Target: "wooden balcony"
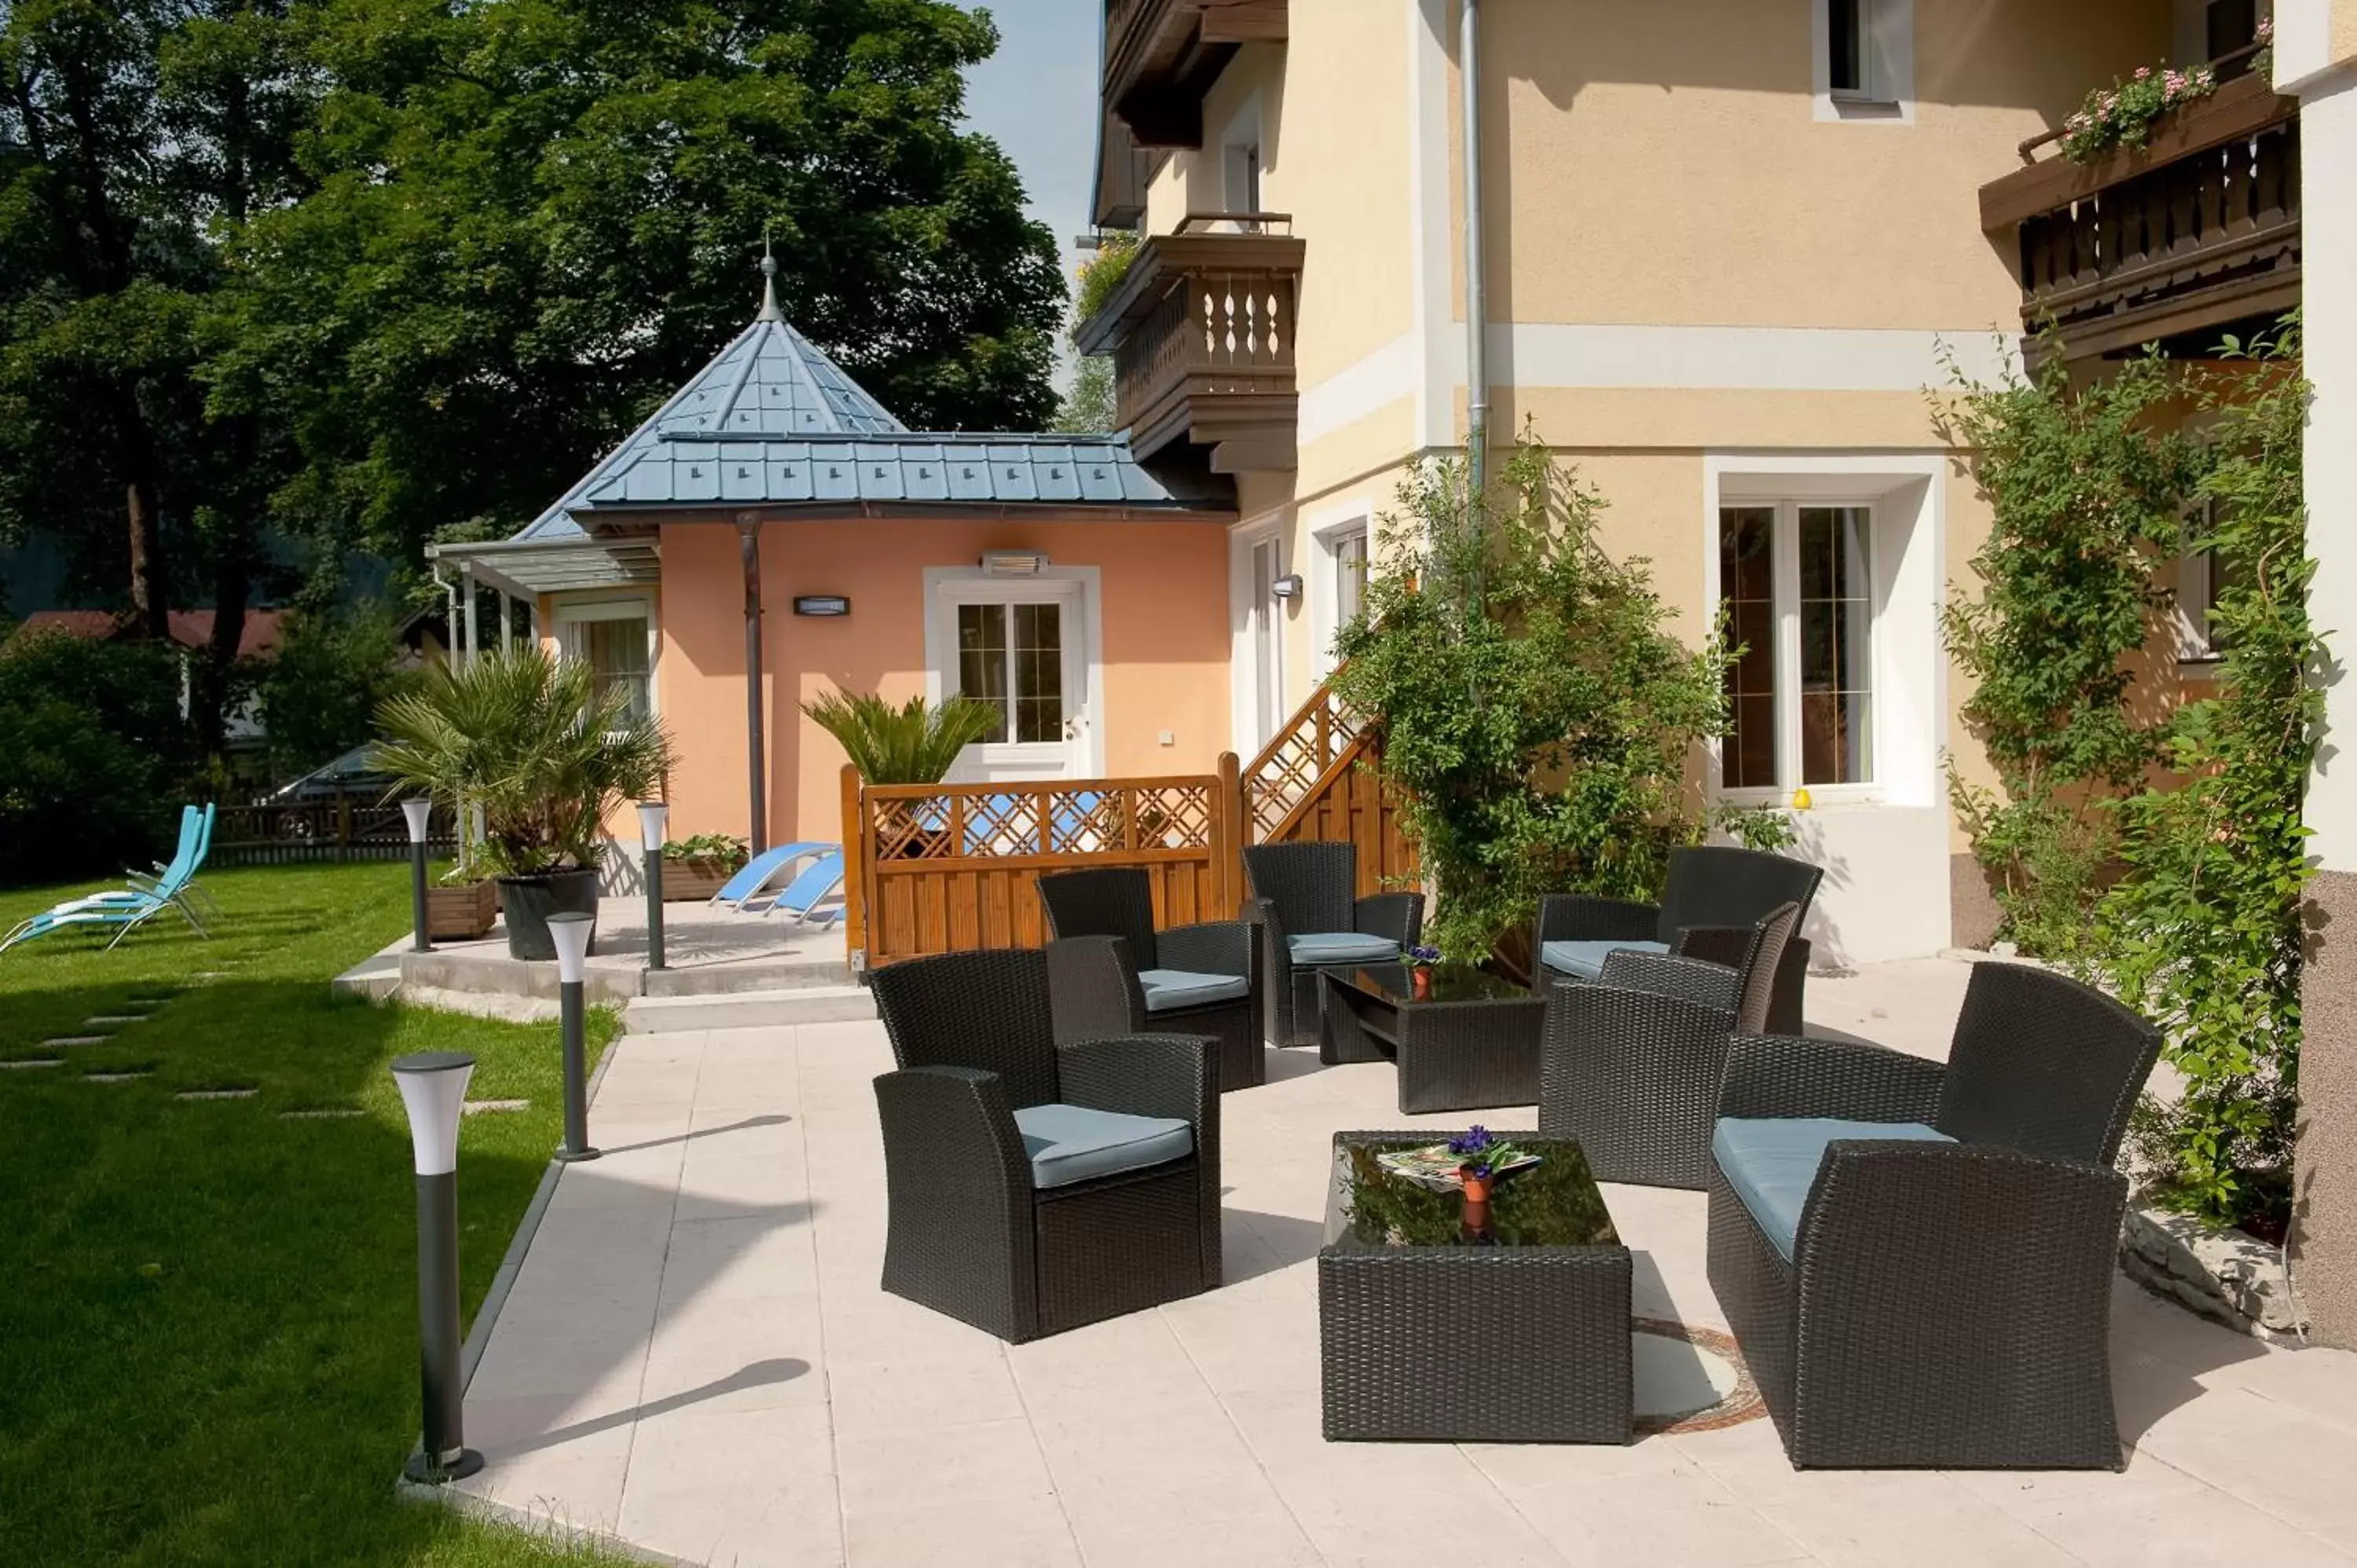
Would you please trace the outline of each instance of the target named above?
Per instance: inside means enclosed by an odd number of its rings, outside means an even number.
[[[2025,167],[1981,188],[1984,231],[2016,246],[2026,329],[2036,334],[2052,320],[2072,360],[2130,353],[2147,343],[2221,331],[2240,321],[2268,320],[2298,305],[2300,295],[2299,121],[2297,100],[2277,96],[2263,75],[2236,79],[2159,124],[2144,148],[2118,150],[2087,166],[2037,153],[2051,135],[2024,145]]]
[[[1294,340],[1304,248],[1302,241],[1270,230],[1289,226],[1289,219],[1275,214],[1190,214],[1173,233],[1148,239],[1111,298],[1075,335],[1082,352],[1112,354],[1115,364],[1117,418],[1141,460],[1184,441],[1208,449],[1209,467],[1217,474],[1291,469],[1295,466],[1297,404]]]
[[[1201,108],[1202,97],[1243,42],[1284,42],[1288,33],[1287,0],[1106,0],[1104,105],[1128,127],[1138,148],[1199,148],[1202,144]]]

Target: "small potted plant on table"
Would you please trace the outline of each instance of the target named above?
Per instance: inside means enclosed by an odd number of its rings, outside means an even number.
[[[1413,997],[1417,1000],[1429,1000],[1432,993],[1432,968],[1441,961],[1441,951],[1437,946],[1411,945],[1404,950],[1404,962],[1409,967]]]
[[[530,961],[554,958],[547,916],[565,911],[597,912],[598,843],[606,819],[629,801],[651,796],[673,760],[667,736],[651,716],[634,713],[626,689],[600,686],[590,666],[533,649],[478,654],[462,669],[440,668],[415,692],[391,699],[378,710],[377,763],[402,789],[468,804],[479,811],[484,839],[475,852],[497,878],[511,956]]]

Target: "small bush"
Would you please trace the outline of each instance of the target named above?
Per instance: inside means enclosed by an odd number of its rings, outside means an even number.
[[[93,641],[50,632],[16,636],[0,650],[0,882],[39,882],[103,875],[146,865],[168,850],[194,758],[179,708],[179,662],[176,653],[161,646]]]

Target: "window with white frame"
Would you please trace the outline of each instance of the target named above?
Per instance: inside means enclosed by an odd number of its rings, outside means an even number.
[[[1816,0],[1817,50],[1820,61],[1819,86],[1837,113],[1888,111],[1912,95],[1912,0]]]
[[[1066,738],[1065,628],[1061,603],[965,603],[955,605],[958,644],[958,690],[962,694],[991,704],[1000,714],[993,731],[983,737],[983,744],[1030,744],[1060,742]]]
[[[653,630],[650,606],[643,597],[559,606],[555,614],[565,655],[587,662],[601,692],[619,690],[626,698],[626,717],[634,722],[653,713]]]
[[[1330,551],[1334,578],[1332,587],[1336,632],[1354,621],[1363,607],[1369,564],[1369,529],[1363,523],[1331,536]]]
[[[2216,533],[2216,500],[2205,503],[2207,510],[2187,519],[2185,549],[2179,557],[2176,604],[2180,660],[2190,663],[2212,663],[2224,657],[2226,632],[2212,618],[2224,594],[2242,584],[2238,564],[2214,548],[2200,542]]]
[[[1730,644],[1743,650],[1726,675],[1732,729],[1722,744],[1722,787],[1730,791],[1785,792],[1799,787],[1864,786],[1874,784],[1874,582],[1870,554],[1874,513],[1869,506],[1764,501],[1724,506],[1719,514],[1720,589]]]

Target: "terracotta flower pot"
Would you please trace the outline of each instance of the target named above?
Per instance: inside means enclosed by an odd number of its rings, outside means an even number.
[[[1432,989],[1432,974],[1428,967],[1418,966],[1412,971],[1412,996],[1417,1000],[1429,1000]]]
[[[1469,1168],[1458,1172],[1463,1193],[1463,1227],[1469,1235],[1484,1236],[1490,1230],[1492,1176],[1476,1176]]]

